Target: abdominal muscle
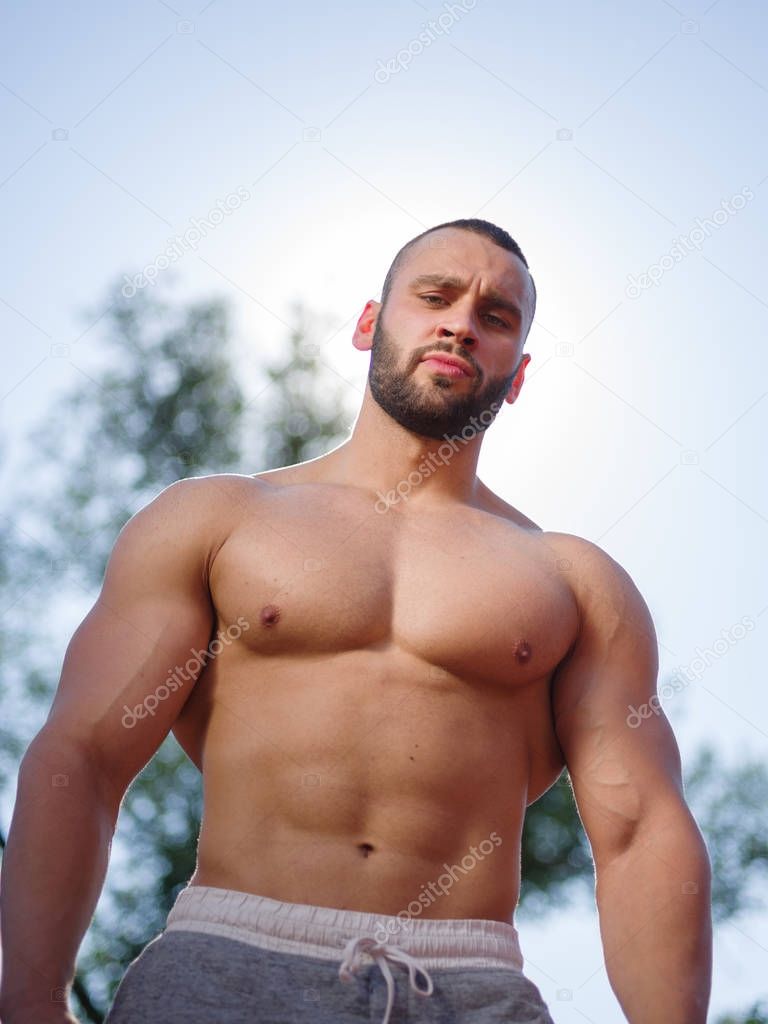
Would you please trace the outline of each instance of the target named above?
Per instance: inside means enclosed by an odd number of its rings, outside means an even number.
[[[460,679],[392,646],[383,651],[354,651],[323,658],[257,658],[252,651],[232,649],[211,664],[199,680],[175,728],[176,737],[203,771],[204,807],[196,870],[189,884],[234,889],[284,901],[395,916],[400,913],[427,918],[476,918],[512,922],[520,886],[520,837],[531,781],[529,766],[535,746],[539,792],[555,780],[561,767],[551,743],[546,680],[513,689]]]

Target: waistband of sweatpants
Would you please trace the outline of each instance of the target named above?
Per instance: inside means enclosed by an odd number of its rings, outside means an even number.
[[[509,923],[480,919],[417,919],[279,901],[255,894],[209,886],[189,885],[178,894],[168,915],[165,931],[193,931],[230,938],[266,949],[329,960],[338,960],[352,937],[371,937],[377,942],[395,945],[417,958],[427,967],[500,967],[522,971],[524,964],[516,928]]]

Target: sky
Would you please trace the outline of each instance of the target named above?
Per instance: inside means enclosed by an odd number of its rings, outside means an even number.
[[[180,298],[226,297],[235,308],[240,379],[253,389],[289,331],[291,303],[300,298],[316,316],[320,359],[345,383],[353,411],[362,397],[370,357],[350,344],[354,324],[368,298],[379,299],[385,272],[398,247],[427,227],[458,217],[483,217],[507,229],[520,244],[536,281],[539,307],[526,347],[532,357],[520,399],[503,410],[484,442],[478,473],[487,485],[547,530],[578,534],[600,545],[629,572],[651,608],[659,639],[662,679],[687,679],[663,701],[686,763],[704,740],[714,742],[730,764],[768,754],[768,702],[763,684],[768,595],[765,572],[768,508],[765,462],[768,299],[762,245],[768,226],[768,78],[764,58],[766,10],[757,0],[628,3],[478,0],[441,4],[407,0],[369,8],[341,2],[252,5],[239,0],[140,0],[128,6],[86,3],[75,6],[31,3],[0,9],[0,203],[4,227],[0,311],[3,483],[11,492],[28,431],[62,390],[82,381],[99,356],[99,331],[110,286],[172,288]],[[523,953],[558,1023],[623,1020],[604,974],[594,909],[587,905],[520,925]],[[768,926],[755,913],[717,929],[713,1009],[743,1006],[766,989]]]

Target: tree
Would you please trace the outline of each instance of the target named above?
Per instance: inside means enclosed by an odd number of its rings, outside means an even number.
[[[726,765],[711,746],[704,745],[684,768],[684,782],[686,797],[705,839],[712,865],[712,910],[714,922],[720,922],[760,905],[759,889],[768,874],[768,770],[762,762],[748,762],[732,767]],[[541,911],[556,898],[562,901],[577,884],[594,882],[593,866],[588,842],[578,815],[568,772],[564,770],[554,786],[528,809],[523,836],[521,903]]]
[[[319,358],[321,352],[308,325],[317,322],[297,303],[287,344],[248,397],[233,362],[229,307],[221,299],[182,305],[145,291],[127,300],[115,283],[103,325],[103,367],[89,370],[82,383],[55,407],[33,437],[38,460],[30,469],[24,526],[0,518],[0,589],[25,611],[0,629],[0,653],[6,664],[0,687],[10,678],[17,704],[28,708],[20,731],[18,716],[0,725],[0,785],[3,765],[15,765],[34,731],[29,724],[51,702],[58,653],[47,623],[33,609],[95,598],[113,542],[126,520],[167,485],[183,477],[228,471],[256,472],[313,458],[342,440],[351,419],[346,390]],[[171,735],[132,784],[123,802],[104,892],[80,954],[75,993],[83,1018],[99,1023],[127,966],[163,927],[170,907],[194,870],[201,811],[201,779]],[[718,865],[734,857],[739,869],[725,872],[716,892],[721,919],[741,909],[740,888],[745,876],[766,867],[766,772],[752,765],[726,777],[728,798],[723,797],[723,769],[712,756],[703,757],[690,776],[690,795],[700,802],[702,827]],[[565,898],[570,887],[594,881],[589,847],[576,811],[567,771],[527,812],[523,839],[523,905],[543,909]],[[255,409],[260,446],[257,466],[246,465],[248,414]],[[28,664],[31,650],[42,651],[40,664]],[[748,806],[750,816],[739,819],[738,806]],[[30,621],[38,624],[33,645]]]
[[[287,353],[267,369],[271,398],[261,422],[263,441],[263,470],[291,465],[319,456],[326,452],[346,434],[351,415],[346,409],[346,394],[329,372],[321,372],[318,360],[319,347],[315,341],[304,308],[296,302],[293,307],[294,327],[289,335]]]
[[[105,368],[89,371],[84,383],[64,397],[32,437],[38,460],[30,469],[27,501],[29,527],[38,539],[25,550],[25,579],[36,572],[41,592],[59,591],[65,603],[75,588],[96,596],[114,540],[127,519],[168,484],[185,477],[226,471],[252,472],[309,458],[338,441],[346,423],[341,385],[328,373],[323,381],[315,353],[309,346],[302,306],[293,307],[298,326],[291,332],[287,352],[268,368],[266,385],[259,394],[259,418],[264,454],[258,467],[243,466],[244,433],[248,403],[232,362],[229,311],[221,299],[179,307],[144,291],[127,300],[115,283],[104,325]],[[201,779],[197,770],[171,735],[131,786],[123,802],[105,890],[81,951],[75,996],[86,1019],[100,1021],[129,962],[162,927],[175,898],[194,870],[202,804]],[[23,689],[35,708],[51,704],[53,672],[25,675]],[[8,761],[18,760],[26,744],[10,729],[0,728],[0,741]],[[0,585],[5,565],[0,561]]]
[[[568,772],[564,769],[555,784],[527,810],[522,837],[521,868],[521,905],[537,913],[543,913],[550,908],[555,899],[565,901],[574,889],[593,880],[593,864],[589,845],[578,815]]]
[[[752,1007],[743,1013],[738,1014],[728,1013],[717,1018],[716,1024],[768,1024],[768,1001],[759,1000],[753,1004]]]
[[[76,566],[83,584],[92,589],[99,582],[117,533],[131,515],[164,487],[181,478],[238,468],[242,450],[242,417],[245,401],[230,355],[229,310],[220,299],[177,308],[144,290],[127,300],[116,284],[105,322],[104,346],[99,355],[108,363],[103,369],[83,371],[84,382],[63,398],[33,437],[38,473],[30,466],[30,473],[45,480],[29,501],[37,516],[35,524],[44,561]]]
[[[723,764],[711,745],[700,748],[687,773],[687,791],[706,841],[712,865],[713,883],[713,919],[717,922],[724,921],[746,910],[753,910],[762,905],[758,890],[768,875],[768,770],[762,762],[745,762],[730,768]]]

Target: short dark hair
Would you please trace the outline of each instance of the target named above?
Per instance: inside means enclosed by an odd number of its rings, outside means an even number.
[[[533,291],[533,304],[531,314],[531,323],[535,314],[537,296],[535,284],[527,261],[517,242],[503,229],[492,223],[481,219],[472,218],[468,219],[460,219],[438,225],[423,232],[406,243],[396,255],[387,273],[382,290],[381,305],[384,306],[390,293],[394,278],[408,250],[426,236],[438,230],[446,228],[455,228],[472,232],[486,237],[500,247],[512,253],[519,258],[528,270]]]

